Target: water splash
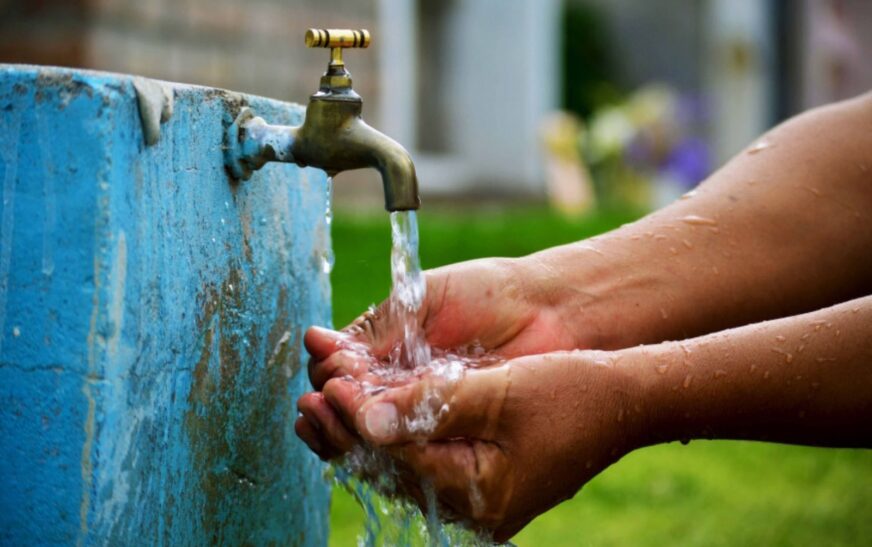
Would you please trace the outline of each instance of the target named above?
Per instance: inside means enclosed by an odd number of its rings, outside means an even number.
[[[373,393],[382,390],[385,383],[400,382],[425,375],[439,376],[443,383],[459,382],[469,368],[493,364],[499,359],[489,354],[478,344],[448,350],[430,347],[420,326],[418,317],[426,295],[426,281],[420,267],[417,218],[414,211],[391,212],[392,245],[391,254],[392,289],[389,301],[389,314],[401,330],[399,339],[386,357],[376,358],[365,344],[346,342],[344,348],[358,353],[367,363],[370,374],[379,380],[373,383],[363,382],[364,392]],[[354,497],[365,513],[365,528],[357,544],[362,546],[387,545],[397,546],[418,545],[440,546],[461,545],[479,546],[492,545],[492,541],[459,524],[445,524],[439,516],[435,488],[425,480],[418,486],[424,494],[428,511],[422,515],[416,504],[403,494],[398,471],[392,459],[381,449],[357,445],[334,469],[334,481]],[[425,434],[434,430],[440,417],[450,409],[437,393],[427,393],[412,415],[405,418],[407,430]],[[328,225],[330,220],[328,199]]]

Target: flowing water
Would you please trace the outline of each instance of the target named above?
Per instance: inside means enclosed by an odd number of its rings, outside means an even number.
[[[442,523],[436,511],[436,495],[433,488],[425,483],[419,485],[427,498],[428,514],[424,515],[411,500],[399,495],[398,473],[393,461],[384,452],[370,447],[358,446],[331,470],[334,481],[353,496],[365,513],[365,529],[357,544],[367,546],[382,545],[399,546],[422,545],[440,546],[459,545],[491,545],[490,541],[459,525]],[[397,381],[424,374],[438,374],[451,381],[459,381],[467,369],[487,357],[480,346],[451,351],[429,347],[419,324],[419,314],[426,297],[426,282],[420,267],[418,252],[418,229],[415,211],[391,212],[392,247],[391,252],[392,289],[388,309],[392,322],[400,330],[397,342],[386,358],[379,359],[371,355],[363,344],[349,347],[368,356],[371,371],[383,382]],[[449,411],[448,405],[437,401],[416,409],[416,415],[409,418],[406,425],[410,430],[426,433],[434,429],[440,414]],[[329,194],[326,216],[329,225],[331,217]],[[369,385],[369,389],[376,390],[381,386]],[[332,267],[332,254],[328,261]]]
[[[392,239],[391,258],[392,290],[390,298],[390,312],[402,329],[402,343],[397,346],[398,354],[392,356],[392,363],[396,366],[408,369],[418,369],[427,365],[430,361],[430,349],[419,327],[418,316],[426,294],[426,283],[420,267],[418,252],[419,244],[416,214],[413,210],[390,213]]]

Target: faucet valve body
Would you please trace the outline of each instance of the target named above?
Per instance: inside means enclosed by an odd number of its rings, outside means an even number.
[[[368,167],[376,168],[382,175],[385,198],[385,206],[388,211],[411,210],[420,206],[414,165],[408,152],[399,144],[366,124],[361,117],[363,99],[353,90],[351,77],[342,60],[342,48],[367,48],[370,42],[370,33],[365,30],[308,29],[305,38],[307,47],[331,48],[331,58],[327,70],[321,78],[319,90],[311,96],[303,124],[295,127],[271,125],[245,107],[226,132],[225,163],[230,174],[237,180],[248,180],[254,172],[269,161],[292,162],[303,167],[310,166],[322,169],[332,176],[342,171]]]

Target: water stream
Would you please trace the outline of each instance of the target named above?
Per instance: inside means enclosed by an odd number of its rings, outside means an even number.
[[[400,546],[423,545],[437,546],[464,545],[491,545],[489,541],[459,525],[442,523],[436,511],[436,494],[428,484],[420,484],[431,510],[425,516],[410,499],[398,495],[398,473],[394,462],[383,452],[369,447],[359,446],[338,465],[331,466],[333,480],[353,496],[365,513],[365,529],[357,544],[369,546],[381,545]],[[441,375],[452,381],[459,381],[467,368],[482,357],[483,352],[479,347],[450,351],[430,347],[419,325],[418,316],[426,295],[426,281],[420,267],[417,218],[415,211],[391,212],[391,261],[392,289],[389,301],[389,311],[395,325],[401,330],[398,341],[385,360],[370,356],[370,370],[386,381],[397,380],[428,373]],[[411,429],[423,432],[432,431],[440,414],[449,410],[448,405],[438,402],[418,409],[405,425]],[[332,217],[329,194],[326,218],[328,225]],[[355,347],[363,352],[367,348]]]

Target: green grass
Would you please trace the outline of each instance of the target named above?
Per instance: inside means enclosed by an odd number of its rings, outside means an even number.
[[[872,451],[833,450],[744,442],[694,442],[687,446],[675,444],[654,447],[632,453],[589,483],[573,498],[538,518],[512,541],[522,546],[602,545],[708,545],[868,545],[872,539]],[[424,268],[485,256],[518,256],[606,231],[635,218],[630,213],[602,213],[572,222],[538,207],[477,210],[424,209],[419,216],[421,258]],[[390,230],[387,215],[359,216],[338,210],[332,227],[336,266],[332,276],[335,325],[345,325],[369,305],[381,301],[388,293],[390,281],[389,264]],[[348,494],[336,488],[332,503],[330,546],[354,545],[363,525],[363,514]]]

